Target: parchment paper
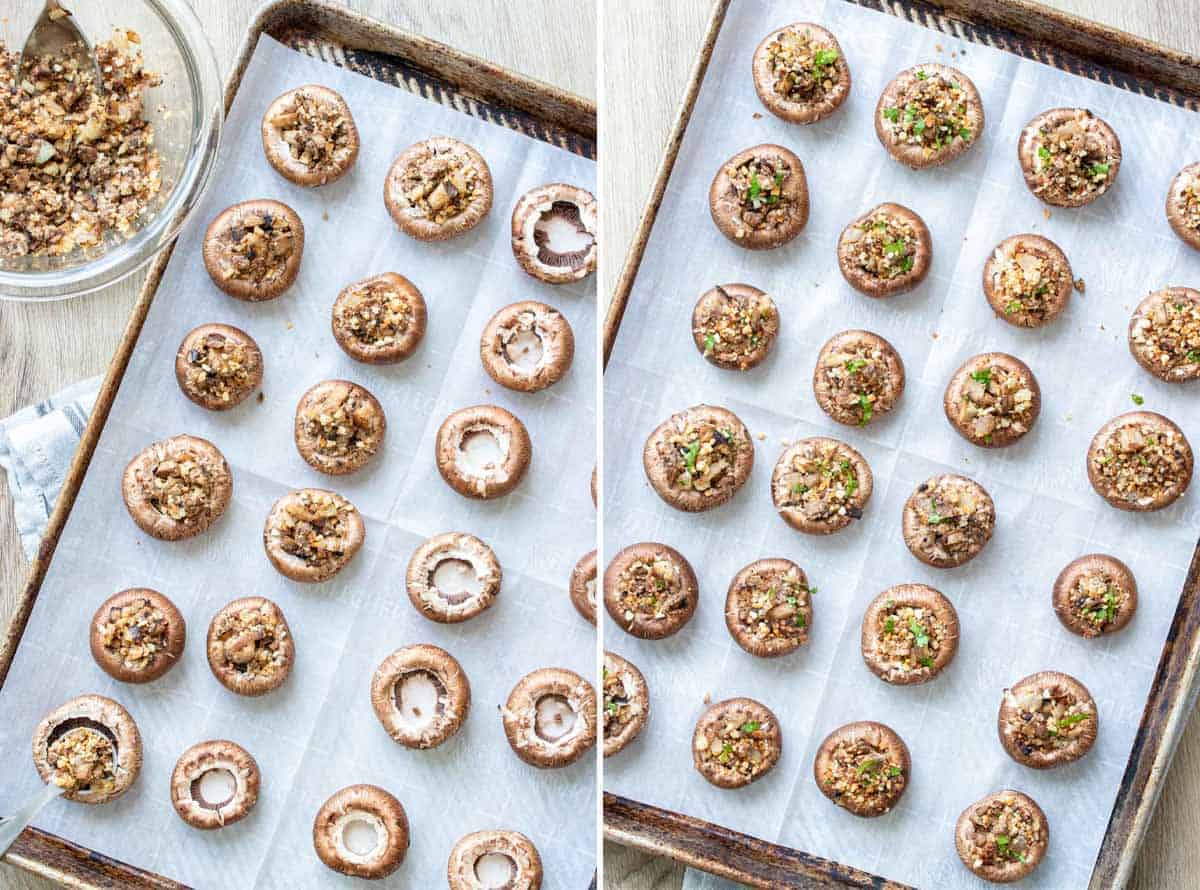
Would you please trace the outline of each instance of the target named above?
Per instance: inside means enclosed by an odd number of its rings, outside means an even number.
[[[349,783],[370,782],[392,791],[407,807],[413,838],[406,862],[383,887],[444,887],[446,861],[455,842],[469,831],[504,826],[526,832],[543,854],[547,887],[584,888],[594,869],[594,767],[589,757],[564,770],[540,771],[519,762],[506,743],[498,710],[519,677],[541,666],[566,666],[591,677],[594,633],[570,605],[565,586],[574,562],[595,544],[589,481],[594,459],[595,326],[592,280],[566,288],[542,285],[520,271],[509,249],[509,213],[519,194],[546,181],[568,181],[593,189],[594,165],[583,158],[295,52],[263,37],[230,113],[214,183],[178,243],[0,698],[0,811],[10,811],[40,785],[29,755],[30,735],[43,713],[74,695],[97,691],[125,704],[140,725],[146,753],[142,774],[127,795],[103,807],[57,802],[35,820],[38,827],[195,886],[285,888],[358,885],[324,868],[311,847],[311,821],[325,797]],[[232,466],[235,496],[227,514],[207,533],[182,543],[155,542],[133,526],[121,502],[118,480],[126,462],[150,441],[184,432],[205,436],[221,448]],[[444,244],[423,244],[399,233],[384,208],[381,185],[395,154],[412,143],[436,134],[455,135],[480,149],[496,183],[494,209],[478,229]],[[202,266],[199,243],[212,216],[235,200],[275,197],[295,207],[307,227],[306,247],[298,282],[274,303],[248,304],[228,298],[213,286]],[[393,743],[375,719],[368,697],[374,667],[392,650],[418,641],[439,644],[460,660],[472,683],[473,708],[460,733],[438,749],[419,753]],[[312,192],[289,184],[268,167],[262,153],[258,125],[266,105],[286,89],[314,81],[343,93],[360,129],[362,147],[356,168],[343,180]],[[334,488],[358,506],[367,523],[366,547],[346,570],[324,585],[297,585],[273,571],[261,547],[262,524],[274,499],[303,485]],[[450,411],[486,401],[506,406],[525,421],[533,442],[533,466],[515,494],[487,504],[463,499],[442,482],[434,463],[433,435]],[[189,623],[183,662],[160,680],[142,687],[114,682],[93,663],[86,643],[90,616],[107,595],[129,586],[150,586],[172,597]],[[377,394],[389,419],[385,450],[367,469],[348,477],[323,477],[304,464],[292,443],[292,418],[300,394],[316,381],[339,376],[358,381]],[[255,593],[275,599],[290,622],[298,650],[293,675],[281,689],[258,700],[238,697],[215,682],[206,663],[204,640],[210,618],[224,602]],[[429,308],[428,332],[418,351],[402,365],[379,368],[353,362],[336,345],[329,330],[331,302],[346,283],[388,270],[403,273],[423,291]],[[536,395],[511,394],[487,378],[478,358],[479,334],[496,309],[525,297],[541,299],[564,311],[579,343],[573,368],[556,387]],[[505,574],[499,600],[487,613],[463,625],[443,626],[417,615],[404,592],[408,556],[425,537],[452,529],[472,532],[493,546]],[[215,833],[192,830],[173,813],[167,788],[172,768],[185,747],[212,738],[231,738],[256,756],[264,778],[258,806],[245,821]],[[183,399],[173,377],[173,356],[185,332],[208,320],[233,323],[254,335],[265,353],[265,398],[217,415]]]
[[[1135,365],[1124,336],[1133,307],[1151,289],[1200,281],[1200,257],[1176,239],[1162,215],[1167,185],[1177,169],[1200,155],[1194,114],[835,0],[737,1],[729,11],[642,264],[606,379],[606,455],[610,554],[632,541],[659,540],[681,549],[698,572],[702,599],[691,625],[662,642],[638,641],[609,624],[605,644],[640,665],[650,685],[651,714],[642,738],[605,764],[608,789],[923,887],[981,887],[954,853],[953,824],[967,804],[1000,787],[1021,788],[1041,803],[1051,823],[1051,850],[1028,886],[1060,889],[1087,885],[1196,538],[1196,492],[1161,513],[1134,517],[1109,507],[1089,488],[1085,452],[1101,423],[1135,407],[1131,394],[1178,422],[1195,446],[1200,444],[1194,389],[1160,383]],[[756,467],[732,503],[696,517],[662,504],[645,479],[639,454],[647,434],[672,412],[703,401],[732,408],[756,435]],[[873,107],[886,82],[903,68],[931,60],[966,71],[982,93],[988,122],[978,146],[947,167],[914,173],[889,158],[873,132]],[[1116,187],[1089,208],[1049,215],[1024,186],[1016,159],[1018,131],[1039,111],[1060,105],[1088,106],[1115,126],[1125,149]],[[718,166],[741,148],[774,141],[794,149],[805,165],[813,206],[802,236],[774,252],[747,252],[721,237],[709,217],[706,192]],[[860,619],[869,600],[888,585],[927,582],[952,599],[963,626],[957,660],[933,683],[905,688],[886,685],[868,671],[859,652]],[[776,516],[768,491],[772,467],[787,441],[814,434],[834,435],[861,450],[875,472],[875,491],[863,521],[827,539],[799,535]],[[1101,730],[1094,751],[1077,763],[1042,773],[1019,766],[1003,752],[994,727],[1003,687],[1041,669],[1060,669],[1082,679],[1098,701]],[[794,20],[822,23],[837,35],[853,73],[853,94],[834,116],[814,126],[792,126],[768,114],[754,95],[751,53],[765,33]],[[940,397],[952,371],[971,354],[1008,351],[1029,363],[1042,386],[1043,413],[1032,433],[1013,447],[991,451],[968,445],[946,423]],[[861,718],[885,721],[905,738],[913,756],[912,783],[897,809],[883,818],[861,820],[826,801],[811,777],[816,746],[835,727]],[[768,555],[793,558],[816,586],[811,644],[777,661],[752,658],[733,643],[722,620],[726,588],[740,566]],[[908,367],[908,386],[898,410],[863,430],[830,421],[814,402],[810,380],[818,349],[835,331],[862,327],[891,339]],[[999,523],[991,544],[968,566],[941,571],[920,565],[901,542],[900,512],[907,495],[927,476],[951,470],[978,479],[995,498]],[[931,229],[935,254],[930,277],[913,293],[876,302],[846,285],[836,264],[836,239],[847,222],[884,200],[916,209]],[[995,243],[1028,230],[1059,242],[1086,288],[1056,323],[1040,331],[1018,330],[995,318],[981,293],[981,267]],[[774,710],[782,724],[785,752],[772,774],[733,793],[710,787],[691,766],[690,736],[705,703],[738,695],[756,697]],[[781,335],[768,361],[749,373],[726,372],[704,361],[691,341],[690,314],[696,298],[715,283],[748,282],[772,294],[781,312]],[[1114,553],[1133,568],[1141,594],[1137,617],[1120,635],[1088,641],[1068,633],[1053,615],[1049,592],[1059,570],[1076,556],[1095,551]],[[688,888],[717,887],[720,882],[693,873]]]

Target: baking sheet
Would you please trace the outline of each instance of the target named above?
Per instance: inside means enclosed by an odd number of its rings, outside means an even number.
[[[169,265],[0,697],[1,811],[10,811],[40,786],[28,749],[35,724],[46,711],[72,696],[95,691],[123,702],[138,722],[146,748],[142,774],[127,795],[99,808],[55,801],[34,824],[119,859],[199,887],[351,886],[319,862],[310,843],[313,816],[328,794],[354,782],[378,783],[405,803],[413,838],[406,862],[382,887],[440,885],[452,844],[471,830],[504,827],[527,833],[542,852],[548,887],[585,887],[594,870],[594,767],[589,757],[563,770],[541,771],[520,763],[507,745],[497,710],[519,677],[541,666],[564,666],[591,677],[594,632],[572,608],[565,589],[572,565],[594,545],[595,519],[588,488],[594,459],[595,325],[593,280],[560,288],[542,284],[521,273],[509,249],[509,213],[519,194],[548,181],[569,181],[594,190],[593,162],[293,51],[263,36],[228,117],[215,184],[185,229]],[[182,432],[205,436],[221,447],[232,467],[235,496],[225,516],[207,534],[172,545],[138,532],[120,501],[119,478],[126,462],[149,442]],[[413,142],[443,133],[476,145],[491,166],[495,187],[494,210],[478,228],[448,243],[422,244],[399,233],[381,201],[384,176],[396,153]],[[216,290],[203,269],[199,245],[208,222],[228,203],[254,197],[274,197],[294,206],[306,225],[306,249],[297,283],[277,301],[249,305]],[[371,711],[368,684],[376,666],[391,650],[417,642],[437,643],[460,660],[473,686],[473,710],[460,732],[437,750],[411,751],[391,742]],[[341,91],[357,121],[363,146],[353,172],[317,191],[292,186],[268,168],[257,129],[264,109],[283,90],[313,81]],[[325,585],[297,585],[273,571],[261,547],[262,524],[274,499],[304,485],[333,488],[357,504],[368,526],[365,547],[350,566]],[[527,477],[511,496],[486,504],[458,497],[439,477],[432,454],[435,430],[451,410],[487,401],[508,407],[528,425],[535,455]],[[86,644],[90,617],[103,598],[129,586],[150,586],[169,595],[186,616],[189,638],[181,665],[145,687],[116,683],[93,663]],[[292,441],[292,416],[301,393],[318,380],[339,377],[355,380],[377,394],[389,419],[384,453],[358,474],[338,478],[318,475],[298,456]],[[257,593],[277,601],[288,619],[298,648],[293,674],[282,689],[258,700],[235,696],[215,682],[205,660],[204,639],[210,617],[228,600]],[[401,365],[379,368],[354,362],[337,347],[328,329],[331,304],[344,284],[387,270],[403,273],[421,288],[430,310],[427,335],[416,353]],[[479,333],[496,309],[526,297],[545,300],[568,316],[580,345],[571,372],[551,390],[529,396],[501,389],[484,373],[478,357]],[[485,615],[461,625],[441,626],[416,614],[403,588],[409,554],[428,536],[453,529],[470,532],[492,545],[505,573],[500,599]],[[264,777],[259,803],[247,820],[218,832],[196,832],[173,814],[167,787],[176,758],[192,743],[209,738],[231,738],[256,756]],[[220,414],[203,411],[182,397],[174,381],[173,358],[183,333],[208,320],[231,323],[253,334],[265,353],[264,398]]]
[[[1163,201],[1173,173],[1200,154],[1194,114],[837,0],[738,0],[728,12],[639,271],[605,379],[606,474],[607,552],[638,540],[658,540],[679,548],[698,571],[702,600],[690,626],[663,642],[640,641],[609,625],[605,645],[641,666],[651,690],[651,717],[640,739],[606,764],[606,789],[919,886],[982,887],[953,851],[953,824],[967,804],[1002,786],[1023,789],[1042,804],[1051,824],[1051,850],[1027,885],[1051,889],[1087,885],[1198,533],[1195,492],[1160,513],[1137,517],[1106,506],[1088,485],[1084,455],[1093,434],[1110,417],[1135,408],[1132,393],[1179,424],[1200,445],[1193,390],[1159,382],[1137,366],[1124,342],[1131,309],[1152,288],[1200,281],[1200,256],[1183,247],[1163,219]],[[647,434],[672,412],[703,401],[735,410],[756,436],[756,466],[735,500],[707,514],[685,515],[663,504],[645,480],[639,455]],[[888,157],[872,129],[875,100],[893,74],[922,61],[947,63],[968,73],[982,94],[988,123],[978,145],[946,168],[911,172]],[[793,148],[805,164],[813,208],[802,236],[778,250],[749,253],[723,238],[709,220],[706,191],[718,166],[736,151],[765,141]],[[1115,188],[1091,207],[1045,213],[1024,185],[1016,159],[1016,136],[1034,113],[1060,105],[1088,106],[1112,124],[1124,143],[1124,160]],[[868,671],[859,652],[860,620],[868,602],[888,585],[927,582],[951,598],[963,624],[958,657],[941,677],[920,687],[889,687]],[[800,535],[778,518],[769,499],[770,472],[786,442],[813,434],[833,435],[860,449],[874,470],[876,490],[862,522],[827,539]],[[994,725],[1003,687],[1041,668],[1063,670],[1083,680],[1097,700],[1102,731],[1092,753],[1072,765],[1041,773],[1017,765],[1001,750]],[[833,117],[808,127],[787,124],[767,113],[755,95],[750,72],[752,52],[766,32],[795,20],[821,23],[836,33],[853,73],[852,95]],[[1029,363],[1042,386],[1043,413],[1032,433],[1010,448],[988,452],[965,443],[943,418],[940,396],[951,373],[969,355],[994,350],[1010,352]],[[906,739],[913,757],[912,783],[897,809],[881,819],[861,820],[826,801],[811,777],[816,746],[831,729],[860,718],[886,721]],[[739,567],[766,555],[793,558],[816,586],[811,643],[802,651],[777,660],[754,659],[731,641],[722,617],[726,588]],[[908,388],[898,409],[863,430],[834,424],[815,404],[810,379],[818,349],[836,331],[860,327],[878,332],[895,344],[908,370]],[[846,223],[882,201],[896,201],[921,213],[934,237],[933,270],[920,289],[888,300],[872,301],[847,286],[836,265],[836,240]],[[919,564],[903,546],[900,507],[915,486],[933,473],[953,471],[976,478],[992,493],[999,516],[995,538],[975,561],[943,572]],[[1029,230],[1059,242],[1086,287],[1054,325],[1037,331],[1015,329],[994,317],[981,292],[981,267],[996,242]],[[773,773],[734,793],[709,786],[690,766],[690,733],[706,702],[741,695],[759,698],[781,718],[785,751]],[[690,314],[697,296],[717,282],[747,282],[770,292],[781,311],[781,334],[768,361],[748,373],[726,372],[702,360],[690,337]],[[1130,565],[1140,585],[1139,613],[1122,634],[1088,642],[1063,630],[1049,605],[1052,580],[1071,558],[1093,551],[1113,553]],[[692,871],[684,885],[692,890],[728,885]]]

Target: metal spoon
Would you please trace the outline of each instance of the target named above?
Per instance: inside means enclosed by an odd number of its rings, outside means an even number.
[[[4,854],[15,842],[22,832],[32,821],[46,804],[63,794],[64,789],[50,781],[33,797],[26,801],[24,805],[11,816],[0,819],[0,857]]]
[[[55,56],[73,58],[81,71],[91,68],[93,73],[95,88],[102,89],[103,85],[97,61],[91,45],[76,24],[72,13],[61,5],[59,0],[46,0],[43,10],[24,44],[18,71],[25,74],[47,57]],[[27,78],[31,84],[36,82],[31,78]]]

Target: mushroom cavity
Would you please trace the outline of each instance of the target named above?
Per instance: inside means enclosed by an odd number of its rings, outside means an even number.
[[[470,684],[458,661],[445,650],[429,644],[418,644],[396,650],[381,663],[372,680],[371,699],[377,718],[394,741],[411,748],[424,749],[439,746],[459,729],[470,708]]]
[[[442,423],[436,438],[436,459],[439,471],[447,483],[463,496],[487,499],[507,494],[521,481],[530,462],[532,450],[528,432],[520,420],[505,409],[491,404],[457,410]]]
[[[575,727],[578,716],[565,696],[555,694],[543,695],[536,700],[535,730],[539,738],[548,742],[557,743],[564,739]]]
[[[542,877],[542,866],[539,854],[530,840],[519,832],[508,830],[486,830],[471,833],[460,839],[451,852],[447,866],[448,883],[450,890],[540,890]]]
[[[324,864],[332,870],[355,877],[371,879],[383,878],[393,873],[403,863],[409,844],[409,826],[404,807],[394,796],[378,786],[360,784],[344,788],[330,797],[318,811],[313,823],[313,841],[315,850]]]
[[[465,560],[454,558],[448,558],[438,562],[432,576],[433,584],[439,596],[451,605],[457,605],[479,596],[483,589],[483,584],[471,563]]]
[[[544,668],[528,674],[516,684],[501,712],[506,735],[515,754],[525,762],[540,768],[555,768],[567,766],[579,759],[594,745],[596,736],[596,693],[592,686],[578,674],[564,668]]]
[[[426,670],[418,670],[404,674],[394,685],[394,702],[401,723],[406,724],[409,729],[419,732],[429,727],[444,709],[443,702],[446,692],[445,687],[436,676]]]
[[[475,861],[474,872],[477,879],[484,888],[508,888],[516,870],[516,864],[510,856],[499,852],[490,852],[482,855]]]
[[[171,797],[177,814],[188,824],[200,829],[218,829],[244,818],[256,804],[261,780],[258,766],[253,757],[237,744],[223,739],[198,743],[190,748],[179,758],[171,777]]]
[[[215,768],[205,771],[198,780],[193,781],[191,788],[193,796],[201,806],[216,809],[231,800],[236,790],[236,781],[233,775],[229,770],[221,768]]]
[[[430,538],[417,548],[410,560],[406,576],[407,591],[411,602],[425,617],[443,623],[457,623],[473,617],[491,606],[500,589],[501,569],[492,550],[480,539],[464,533],[452,532]]]
[[[486,372],[497,382],[509,389],[524,392],[539,391],[556,383],[569,370],[574,354],[574,337],[570,324],[560,312],[547,304],[527,299],[502,308],[488,321],[480,340],[480,358]]]
[[[341,825],[341,835],[342,841],[346,848],[357,857],[365,857],[372,853],[380,844],[381,833],[376,818],[368,814],[351,813]]]
[[[508,437],[503,431],[492,428],[481,428],[466,434],[461,441],[457,458],[458,467],[469,475],[480,476],[487,476],[492,474],[503,465],[508,449]]]
[[[512,219],[512,247],[515,258],[527,274],[551,284],[561,284],[584,278],[596,269],[598,216],[595,198],[587,191],[567,184],[556,183],[535,188],[521,197],[514,208]]]

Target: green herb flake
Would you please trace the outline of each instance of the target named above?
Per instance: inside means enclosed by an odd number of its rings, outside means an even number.
[[[915,72],[916,78],[920,80],[927,80],[928,75],[924,70],[919,70]]]
[[[922,648],[926,647],[930,644],[930,639],[924,627],[917,621],[915,617],[910,617],[908,623],[909,630],[913,633],[917,647]]]
[[[1131,394],[1131,399],[1133,403],[1140,406],[1144,404],[1145,400],[1143,396],[1136,393]]]
[[[741,725],[740,730],[743,734],[750,734],[759,730],[761,725],[760,722],[751,720]]]
[[[1044,162],[1048,162],[1051,158],[1051,154],[1049,150],[1044,146],[1039,146],[1038,151],[1038,155],[1040,159]]]
[[[1022,309],[1023,305],[1021,301],[1017,299],[1012,299],[1005,306],[1005,310],[1006,314],[1011,314]]]
[[[702,444],[697,440],[690,444],[687,451],[684,456],[685,465],[689,473],[695,473],[695,462]]]
[[[961,127],[958,133],[959,137],[966,141],[970,141],[973,135],[971,130],[965,126]]]
[[[1196,364],[1200,364],[1200,351],[1194,350],[1189,350],[1186,355],[1186,359],[1189,363]]]
[[[901,254],[905,252],[905,243],[902,239],[898,239],[889,243],[884,246],[885,253],[893,255]]]
[[[989,385],[991,381],[991,368],[986,368],[970,373],[970,378],[979,383],[985,387]]]
[[[892,122],[897,122],[899,117],[899,109],[896,107],[888,107],[883,110],[883,116],[888,120]]]
[[[859,776],[873,772],[879,769],[882,763],[878,758],[868,758],[858,765],[856,771]]]
[[[751,174],[748,193],[748,200],[753,203],[759,196],[761,192],[761,187],[756,172],[752,172]]]
[[[1089,174],[1094,177],[1102,177],[1107,176],[1110,170],[1110,164],[1106,163],[1099,163],[1093,164],[1089,167]]]
[[[808,487],[800,483],[795,483],[791,489],[792,494],[798,495],[802,495],[806,493],[809,489]]]
[[[893,778],[899,777],[902,773],[902,768],[894,766],[889,769],[889,776]]]
[[[869,423],[873,416],[873,405],[868,395],[864,393],[859,395],[858,402],[861,414],[860,426],[864,426]]]
[[[712,354],[716,342],[716,338],[714,334],[710,333],[706,335],[704,342],[704,354],[708,355]]]
[[[850,359],[845,362],[845,369],[851,374],[855,374],[865,367],[868,361],[861,359]]]
[[[901,265],[901,269],[902,273],[907,273],[913,268],[914,258],[912,255],[906,255]]]
[[[895,622],[893,617],[889,616],[886,620],[884,625],[884,629],[885,633],[893,633],[895,630]]]

